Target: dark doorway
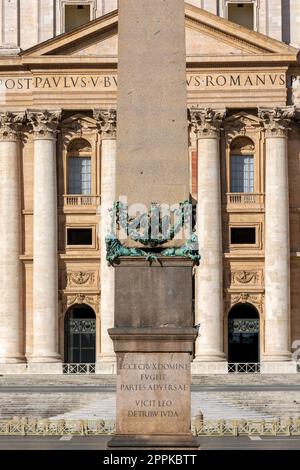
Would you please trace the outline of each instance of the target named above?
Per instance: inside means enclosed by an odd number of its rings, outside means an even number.
[[[92,308],[86,305],[75,305],[69,309],[65,317],[64,327],[65,349],[65,363],[72,363],[80,364],[84,363],[95,363],[96,355],[96,321],[95,314]]]
[[[257,310],[249,304],[240,304],[234,307],[233,307],[229,314],[228,321],[228,363],[259,363],[259,316]]]

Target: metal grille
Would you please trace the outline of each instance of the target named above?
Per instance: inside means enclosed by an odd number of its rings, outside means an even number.
[[[260,363],[228,363],[228,372],[237,374],[240,373],[260,373]]]
[[[229,320],[229,332],[232,334],[250,333],[249,334],[259,333],[259,319],[231,319],[233,320]]]
[[[73,364],[67,363],[69,364],[63,364],[63,373],[66,374],[76,374],[80,375],[89,374],[95,374],[96,370],[96,365],[92,363],[84,364]]]
[[[95,356],[96,342],[96,320],[88,318],[70,318],[65,323],[65,362],[70,364],[83,365],[84,368],[86,364],[94,364],[96,360]],[[82,371],[76,373],[90,373]]]
[[[70,319],[69,322],[69,333],[73,334],[76,333],[88,333],[95,334],[96,332],[96,321],[92,319],[87,320],[79,319]]]

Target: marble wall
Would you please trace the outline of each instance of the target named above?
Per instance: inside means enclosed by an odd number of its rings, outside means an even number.
[[[26,49],[64,32],[64,13],[66,5],[90,5],[91,11],[91,19],[99,17],[117,8],[118,0],[0,0],[0,26],[1,30],[0,41],[0,54],[7,54],[12,53],[19,49]],[[296,47],[300,47],[300,2],[296,0],[245,0],[244,3],[250,2],[254,3],[254,21],[256,30],[273,38],[290,43]],[[187,2],[222,17],[227,18],[228,5],[232,0],[190,0]]]

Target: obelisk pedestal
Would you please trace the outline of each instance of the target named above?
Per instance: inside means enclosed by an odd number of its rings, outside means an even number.
[[[146,260],[124,258],[116,268],[116,302],[115,329],[109,330],[117,356],[117,426],[116,435],[110,443],[109,447],[175,447],[193,448],[198,447],[197,441],[191,434],[190,406],[191,356],[196,335],[192,319],[192,262],[188,260],[164,258],[150,267]]]

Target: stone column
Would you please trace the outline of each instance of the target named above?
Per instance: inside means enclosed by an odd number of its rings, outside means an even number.
[[[191,122],[198,139],[198,196],[197,219],[197,230],[201,260],[200,265],[197,270],[196,283],[196,295],[195,318],[196,324],[200,324],[200,334],[196,343],[196,357],[193,365],[194,371],[213,373],[226,371],[225,356],[223,342],[223,266],[221,200],[220,153],[219,144],[221,123],[225,115],[225,110],[217,110],[192,108],[190,112]]]
[[[19,166],[20,152],[19,127],[24,119],[24,114],[19,113],[1,112],[0,117],[0,173],[1,177],[0,192],[0,307],[0,363],[5,364],[22,362],[24,358],[21,349],[21,296],[21,267],[19,258],[21,246],[20,242],[21,226],[20,187],[20,170]]]
[[[57,191],[56,168],[56,140],[57,128],[60,116],[60,111],[29,111],[27,114],[34,131],[34,253],[33,276],[33,352],[28,361],[38,363],[51,363],[60,361],[58,350],[58,275],[57,230]]]
[[[285,107],[278,109],[260,109],[259,114],[265,130],[266,154],[266,166],[265,237],[265,336],[264,340],[265,348],[263,360],[267,362],[280,363],[276,365],[265,365],[264,369],[279,373],[279,369],[286,366],[279,364],[291,360],[290,329],[290,251],[289,228],[289,200],[287,148],[288,126],[294,112],[294,107]]]
[[[105,237],[110,232],[111,226],[111,219],[109,211],[113,206],[115,199],[116,173],[116,110],[107,110],[95,110],[94,115],[101,138],[101,209],[100,232],[101,261],[100,272],[101,278],[100,329],[101,327],[100,338],[101,344],[100,353],[97,358],[97,373],[115,373],[115,365],[116,359],[112,341],[108,334],[108,329],[114,327],[114,300],[115,278],[114,268],[108,265],[106,258],[106,252]]]

